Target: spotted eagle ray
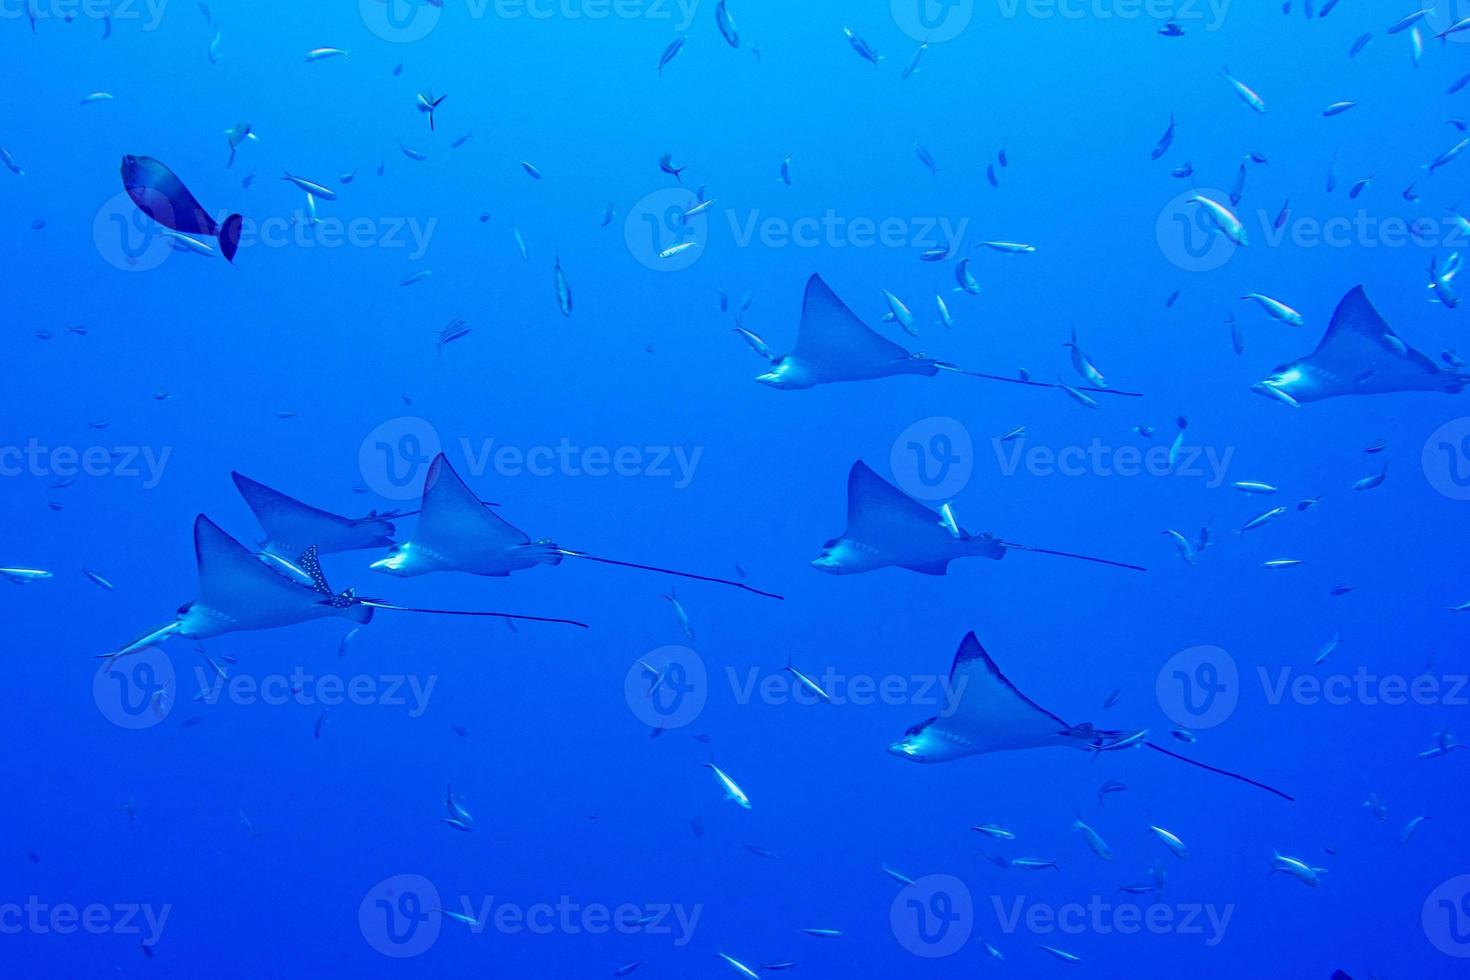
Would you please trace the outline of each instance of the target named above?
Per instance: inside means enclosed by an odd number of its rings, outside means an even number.
[[[782,599],[780,595],[760,590],[743,583],[654,566],[615,560],[563,548],[548,539],[534,540],[487,508],[453,469],[443,452],[435,457],[427,471],[418,522],[410,539],[392,547],[388,555],[369,566],[374,570],[402,577],[413,577],[438,572],[461,572],[481,576],[502,577],[541,565],[559,565],[564,558],[575,558],[730,586],[769,598]]]
[[[320,555],[367,549],[377,549],[392,546],[395,528],[392,521],[405,514],[399,511],[380,515],[375,512],[361,518],[347,518],[311,506],[233,471],[231,476],[239,492],[258,520],[266,535],[262,548],[270,554],[290,560],[314,546]]]
[[[1294,797],[1240,774],[1211,766],[1177,754],[1147,740],[1148,730],[1125,731],[1100,729],[1090,724],[1072,725],[1033,702],[1015,687],[983,648],[972,631],[961,642],[953,662],[943,713],[909,728],[901,740],[890,745],[889,753],[920,763],[940,763],[991,752],[1060,746],[1072,747],[1097,753],[1142,745],[1179,761],[1250,784],[1294,803]]]
[[[818,275],[812,275],[806,286],[796,345],[790,353],[770,359],[771,370],[755,380],[778,389],[807,389],[823,384],[869,380],[899,375],[920,375],[932,378],[942,370],[984,379],[1043,388],[1063,388],[1063,385],[968,371],[950,363],[912,353],[869,328],[845,305]],[[1138,393],[1082,386],[1073,390],[1140,398]]]
[[[847,526],[841,537],[827,541],[820,556],[811,565],[832,574],[854,574],[895,566],[930,575],[946,575],[950,561],[966,557],[1003,558],[1010,549],[1082,560],[1137,571],[1147,571],[1143,567],[1089,556],[1031,547],[1001,540],[988,533],[973,535],[958,526],[948,505],[939,514],[902,492],[860,461],[854,463],[849,473]]]
[[[1429,358],[1402,342],[1373,306],[1361,285],[1350,291],[1336,309],[1323,340],[1312,354],[1276,368],[1270,377],[1255,386],[1258,391],[1294,404],[1353,394],[1374,394],[1411,391],[1461,392],[1470,382],[1470,375],[1438,368]]]
[[[105,658],[116,658],[141,651],[175,635],[190,639],[206,639],[234,632],[275,629],[321,618],[344,618],[358,624],[368,624],[377,609],[419,613],[479,616],[587,627],[578,621],[492,612],[421,609],[400,606],[359,596],[350,588],[340,593],[332,592],[321,569],[316,547],[307,548],[294,565],[310,584],[277,570],[201,514],[195,519],[194,534],[198,576],[198,598],[180,607],[173,622],[143,635]]]

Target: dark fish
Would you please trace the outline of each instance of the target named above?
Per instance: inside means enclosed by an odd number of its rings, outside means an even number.
[[[662,70],[680,51],[686,42],[686,38],[681,35],[669,44],[662,53],[657,66],[658,73],[661,75]]]
[[[177,176],[162,163],[150,157],[127,155],[122,158],[121,177],[129,197],[142,212],[166,227],[185,234],[215,237],[219,240],[221,255],[232,262],[238,248],[243,218],[238,214],[231,214],[221,223],[216,223]]]
[[[1171,114],[1170,121],[1167,128],[1157,143],[1151,155],[1151,160],[1157,160],[1165,154],[1171,146],[1174,139],[1176,128],[1175,117]]]

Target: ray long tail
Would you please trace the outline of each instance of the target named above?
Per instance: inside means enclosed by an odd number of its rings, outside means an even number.
[[[1194,760],[1166,749],[1152,742],[1144,741],[1144,745],[1171,758],[1187,763],[1210,772],[1229,777],[1256,787],[1290,802],[1296,802],[1295,798],[1277,789],[1238,773],[1213,766]]]
[[[946,362],[934,362],[940,369],[963,375],[988,380],[1041,388],[1061,389],[1061,385],[1057,383],[1042,382],[996,375],[968,370]],[[1144,397],[1142,393],[1115,389],[1086,386],[1074,386],[1074,390],[1094,394],[1102,394],[1134,398]]]
[[[381,601],[364,599],[358,601],[363,605],[373,608],[394,611],[424,614],[458,616],[485,617],[527,622],[535,622],[573,626],[584,629],[589,628],[588,624],[571,619],[514,614],[491,611],[429,609],[430,608],[407,607]]]
[[[558,549],[558,553],[566,557],[571,557],[614,566],[625,567],[733,587],[764,597],[783,601],[785,596],[759,589],[737,581],[674,570],[662,567],[611,559],[566,549]]]
[[[1001,541],[1002,546],[1008,549],[1079,560],[1133,571],[1146,572],[1147,568],[1133,564],[1091,556],[1049,549],[1038,548],[1011,542]]]

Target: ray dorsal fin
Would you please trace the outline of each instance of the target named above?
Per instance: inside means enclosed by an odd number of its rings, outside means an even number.
[[[838,380],[850,377],[867,377],[871,371],[883,371],[896,362],[910,359],[912,354],[899,345],[886,339],[863,323],[836,295],[817,274],[809,279],[805,292],[797,342],[791,355],[809,365],[823,377]]]
[[[442,554],[471,554],[489,550],[500,550],[531,543],[530,537],[499,517],[476,496],[453,469],[444,454],[440,453],[433,460],[426,475],[421,511],[413,537],[413,543]]]
[[[317,592],[273,570],[245,547],[202,514],[196,518],[194,533],[199,585],[199,600],[204,606],[236,618],[241,618],[237,613],[295,605],[308,608],[318,601]]]
[[[350,519],[314,507],[233,471],[231,476],[240,494],[255,515],[270,543],[286,550],[289,557],[314,544],[324,553],[382,547],[390,545],[394,527],[387,518]]]

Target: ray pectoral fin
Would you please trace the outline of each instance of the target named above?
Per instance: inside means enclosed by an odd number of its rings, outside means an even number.
[[[401,606],[373,599],[357,599],[358,604],[374,609],[422,614],[496,618],[514,621],[567,625],[585,629],[589,628],[587,623],[570,619],[534,616],[491,611],[465,610],[448,610]]]
[[[1457,392],[1464,388],[1455,375],[1441,370],[1425,355],[1404,343],[1374,307],[1362,287],[1358,286],[1349,292],[1339,304],[1319,346],[1298,364],[1308,366],[1320,377],[1328,379],[1320,398],[1344,394],[1426,390]]]
[[[817,274],[809,279],[805,292],[797,341],[789,357],[800,362],[822,382],[861,380],[889,376],[897,366],[914,360],[909,351],[884,337],[863,323]]]
[[[414,542],[442,554],[450,556],[531,545],[530,537],[495,514],[472,491],[454,470],[444,454],[440,453],[432,461],[427,473],[418,524],[413,535]]]
[[[565,557],[576,558],[602,564],[630,568],[737,588],[764,597],[784,601],[784,596],[759,589],[737,581],[675,570],[662,567],[617,560],[565,549],[558,549],[558,553]]]

